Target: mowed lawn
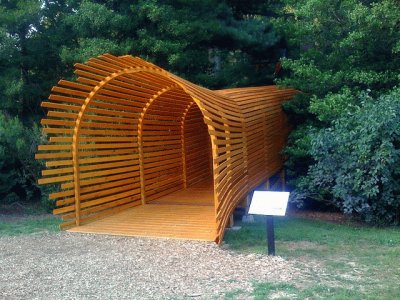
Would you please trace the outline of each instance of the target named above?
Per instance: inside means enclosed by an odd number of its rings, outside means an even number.
[[[353,224],[335,224],[324,221],[287,217],[275,217],[276,254],[288,260],[295,260],[299,268],[306,270],[309,275],[301,279],[295,284],[274,284],[263,282],[254,282],[253,299],[400,299],[400,228],[376,228]],[[228,231],[225,236],[225,241],[232,250],[243,252],[266,253],[266,232],[264,218],[259,218],[256,223],[248,224],[239,224],[243,227],[237,231]],[[226,299],[241,299],[244,295],[243,291],[237,290],[226,294]]]

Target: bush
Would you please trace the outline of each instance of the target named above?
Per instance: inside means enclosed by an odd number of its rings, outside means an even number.
[[[356,213],[364,220],[371,223],[390,224],[399,224],[400,206],[400,89],[396,89],[389,94],[380,97],[375,101],[366,93],[361,96],[361,107],[354,112],[345,114],[333,122],[332,126],[311,134],[311,153],[316,163],[309,168],[307,179],[303,179],[301,192],[296,195],[296,199],[317,196],[329,201],[346,213]]]
[[[41,134],[37,125],[30,128],[25,127],[18,118],[11,118],[0,113],[0,203],[7,204],[15,202],[27,202],[40,201],[41,191],[37,184],[37,179],[39,178],[41,166],[39,162],[34,159],[34,154],[37,149],[37,146],[41,138]]]
[[[286,164],[289,183],[293,190],[294,199],[316,199],[336,203],[343,211],[359,213],[365,220],[376,221],[395,222],[397,189],[395,166],[387,164],[386,160],[394,159],[397,154],[386,151],[397,149],[396,143],[396,133],[394,117],[384,108],[382,112],[377,111],[381,104],[373,102],[363,91],[369,90],[370,97],[376,99],[400,86],[400,32],[398,28],[400,17],[397,0],[368,1],[338,0],[327,1],[321,0],[282,0],[283,5],[274,21],[275,27],[283,36],[287,43],[287,51],[282,61],[283,75],[276,80],[279,85],[292,87],[303,92],[285,106],[293,125],[293,131],[289,139],[285,152],[288,157]],[[388,216],[378,217],[385,211],[389,212]],[[387,122],[392,122],[390,128],[385,128]],[[395,109],[392,105],[388,103],[387,107]],[[317,203],[310,201],[307,205]],[[378,135],[381,129],[383,136]],[[398,97],[393,94],[390,98]]]

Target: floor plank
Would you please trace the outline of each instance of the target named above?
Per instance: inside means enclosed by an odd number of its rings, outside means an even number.
[[[197,240],[212,241],[216,240],[216,228],[214,203],[214,198],[212,187],[205,185],[198,187],[196,186],[170,194],[145,205],[131,208],[111,216],[80,226],[69,229],[70,232],[90,233],[114,235],[156,237]]]

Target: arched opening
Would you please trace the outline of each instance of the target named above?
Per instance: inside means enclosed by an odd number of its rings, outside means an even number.
[[[116,77],[103,86],[90,100],[83,118],[82,127],[92,125],[94,120],[100,129],[92,130],[80,129],[78,143],[79,155],[91,155],[89,160],[79,159],[80,214],[81,226],[75,227],[70,231],[135,235],[166,236],[181,238],[191,237],[202,240],[215,240],[215,215],[213,175],[211,167],[212,157],[210,136],[201,111],[193,98],[180,86],[168,78],[159,77],[147,72],[137,72],[127,77]],[[67,217],[72,218],[75,213],[71,212]],[[108,167],[103,172],[98,169]]]
[[[156,98],[146,110],[141,123],[141,148],[143,164],[144,204],[152,204],[209,205],[214,205],[213,193],[212,162],[211,144],[207,126],[204,122],[202,113],[192,98],[179,88],[174,88],[163,93]]]

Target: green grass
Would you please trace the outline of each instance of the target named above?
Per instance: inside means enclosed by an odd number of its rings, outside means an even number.
[[[285,217],[279,218],[275,218],[276,254],[290,260],[297,262],[298,267],[308,272],[314,272],[307,278],[301,278],[299,282],[282,284],[260,283],[254,283],[253,299],[318,299],[400,299],[400,228],[377,228],[348,224],[341,225],[329,223],[322,221],[301,219]],[[235,251],[243,252],[266,253],[266,242],[265,223],[259,221],[252,224],[242,224],[242,230],[226,232],[225,241]],[[320,270],[309,267],[318,265]],[[236,298],[228,295],[227,300]]]
[[[34,217],[30,216],[31,217],[22,218],[15,220],[9,220],[5,221],[0,219],[0,236],[10,236],[22,234],[29,234],[43,232],[56,232],[60,230],[58,226],[61,222],[60,219],[53,216]]]

